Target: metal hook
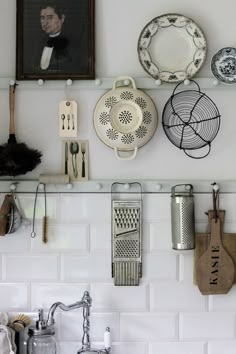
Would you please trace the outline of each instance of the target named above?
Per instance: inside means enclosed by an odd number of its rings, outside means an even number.
[[[215,183],[217,182],[213,182],[211,185],[213,186],[212,189],[213,204],[214,216],[215,222],[217,222],[217,218],[219,217],[218,213],[219,209],[219,186]]]

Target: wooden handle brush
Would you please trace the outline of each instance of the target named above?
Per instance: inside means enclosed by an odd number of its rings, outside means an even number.
[[[43,222],[42,235],[42,239],[43,243],[47,243],[48,241],[48,217],[45,215],[43,218]]]
[[[12,320],[10,322],[9,327],[13,329],[17,332],[19,332],[23,331],[26,327],[30,325],[32,321],[31,322],[31,318],[24,314],[19,314],[12,318]]]
[[[42,233],[42,239],[43,243],[47,243],[48,241],[48,222],[47,211],[46,194],[46,187],[44,183],[43,187],[44,185],[44,194],[45,210],[45,214],[43,218]]]
[[[14,81],[9,85],[9,104],[10,112],[9,135],[8,142],[1,146],[0,153],[0,176],[14,176],[21,175],[33,170],[41,161],[42,154],[38,150],[29,148],[24,142],[17,143],[16,139],[15,130],[14,112],[15,100],[15,93],[16,85]]]

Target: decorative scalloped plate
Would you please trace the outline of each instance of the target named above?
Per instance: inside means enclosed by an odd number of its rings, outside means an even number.
[[[166,15],[159,16],[150,21],[144,28],[139,36],[138,45],[138,52],[139,60],[145,71],[155,79],[159,79],[165,82],[173,82],[175,83],[193,77],[201,68],[205,60],[207,48],[207,44],[206,39],[201,29],[197,26],[193,20],[182,15],[178,14],[164,14]]]

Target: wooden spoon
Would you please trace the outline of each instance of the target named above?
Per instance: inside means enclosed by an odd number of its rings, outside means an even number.
[[[217,294],[224,294],[228,292],[232,286],[234,281],[234,265],[232,259],[223,247],[221,238],[223,226],[224,218],[225,211],[218,211],[218,215],[216,219],[214,217],[214,212],[209,210],[209,219],[211,231],[211,235],[210,242],[207,249],[205,253],[200,257],[196,266],[196,274],[197,284],[201,293],[204,295]]]

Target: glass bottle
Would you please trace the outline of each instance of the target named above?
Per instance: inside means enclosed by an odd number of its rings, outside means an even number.
[[[34,326],[29,327],[29,332],[28,330],[29,337],[27,343],[27,354],[56,354],[56,350],[55,331],[54,326],[48,326],[46,322],[43,318],[43,310],[39,308],[39,318],[36,322],[36,325]]]

